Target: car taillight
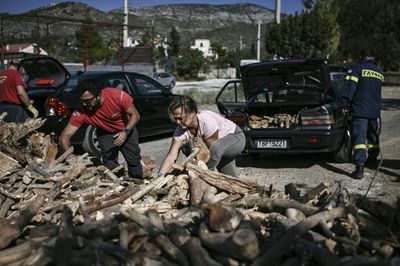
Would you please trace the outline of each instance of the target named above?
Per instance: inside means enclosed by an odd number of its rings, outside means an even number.
[[[335,122],[335,118],[332,112],[329,112],[328,109],[323,106],[321,107],[310,109],[304,109],[300,114],[300,121],[302,125],[313,126],[311,125],[316,125],[320,126],[325,125],[333,125]]]
[[[50,116],[54,115],[55,116],[67,116],[71,115],[71,111],[69,109],[64,103],[60,101],[56,98],[54,97],[50,97],[47,102],[48,110],[48,115]]]

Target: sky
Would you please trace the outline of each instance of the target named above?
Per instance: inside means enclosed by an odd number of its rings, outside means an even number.
[[[275,0],[241,0],[237,1],[233,0],[203,0],[199,1],[191,0],[182,0],[178,1],[170,0],[128,0],[128,4],[130,8],[150,6],[165,4],[199,3],[204,4],[223,4],[246,3],[252,3],[271,9],[275,9]],[[6,12],[12,14],[18,14],[26,12],[36,8],[44,7],[50,4],[55,3],[68,2],[66,1],[42,0],[0,0],[0,13]],[[112,9],[124,7],[124,0],[76,0],[73,2],[81,2],[103,11],[108,11]],[[281,13],[293,14],[297,11],[301,11],[303,7],[301,0],[281,0]]]

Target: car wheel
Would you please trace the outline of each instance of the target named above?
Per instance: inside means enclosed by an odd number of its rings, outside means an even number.
[[[89,153],[91,155],[95,156],[99,156],[100,154],[100,150],[98,140],[97,138],[96,127],[89,125],[86,131],[84,140],[82,144],[82,146],[85,152]]]
[[[350,161],[352,151],[351,142],[351,138],[350,129],[347,128],[344,134],[342,142],[340,146],[337,150],[333,152],[334,160],[339,163],[346,163]]]
[[[169,86],[169,90],[170,88],[172,91],[173,87],[174,89],[175,83],[172,81]]]

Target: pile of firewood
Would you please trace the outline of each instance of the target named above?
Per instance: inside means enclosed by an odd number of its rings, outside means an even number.
[[[251,265],[397,265],[400,261],[400,212],[384,204],[348,194],[339,184],[322,184],[308,190],[300,189],[293,184],[288,184],[284,191],[275,191],[272,186],[265,188],[248,179],[237,179],[208,169],[198,156],[200,149],[195,147],[186,160],[174,166],[174,170],[167,175],[152,179],[141,186],[132,182],[117,169],[110,171],[101,166],[94,165],[87,155],[79,155],[76,161],[64,161],[73,150],[67,151],[57,157],[46,135],[32,144],[32,138],[38,133],[26,131],[25,137],[12,141],[14,133],[3,139],[9,147],[1,146],[2,156],[0,183],[0,222],[2,230],[0,237],[0,265]],[[4,124],[0,126],[0,136],[5,136],[3,126],[11,132],[16,125]],[[13,153],[25,155],[18,159],[12,157]]]
[[[249,117],[249,121],[251,128],[284,128],[288,129],[298,124],[298,115],[296,114],[293,115],[289,114],[276,114],[273,116],[262,116],[262,117],[254,115],[250,115]]]

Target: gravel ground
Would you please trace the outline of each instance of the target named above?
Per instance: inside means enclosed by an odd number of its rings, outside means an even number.
[[[356,193],[364,195],[368,192],[367,197],[378,200],[394,205],[400,194],[400,138],[398,135],[400,131],[400,87],[383,87],[382,133],[380,138],[381,142],[381,157],[382,161],[381,168],[376,173],[375,169],[367,168],[364,179],[360,180],[355,180],[350,178],[350,174],[354,169],[354,165],[347,163],[335,163],[329,154],[278,156],[276,155],[263,155],[256,159],[250,156],[242,155],[237,158],[237,165],[240,171],[240,177],[255,179],[261,185],[267,188],[271,185],[276,189],[280,191],[284,191],[284,186],[290,183],[294,183],[297,186],[305,189],[316,186],[322,182],[339,182],[352,193]],[[167,151],[171,140],[169,136],[163,138],[149,140],[140,144],[142,150],[142,154],[147,155],[152,154],[156,156],[156,164],[158,168]],[[215,105],[201,106],[206,109],[216,110]]]

